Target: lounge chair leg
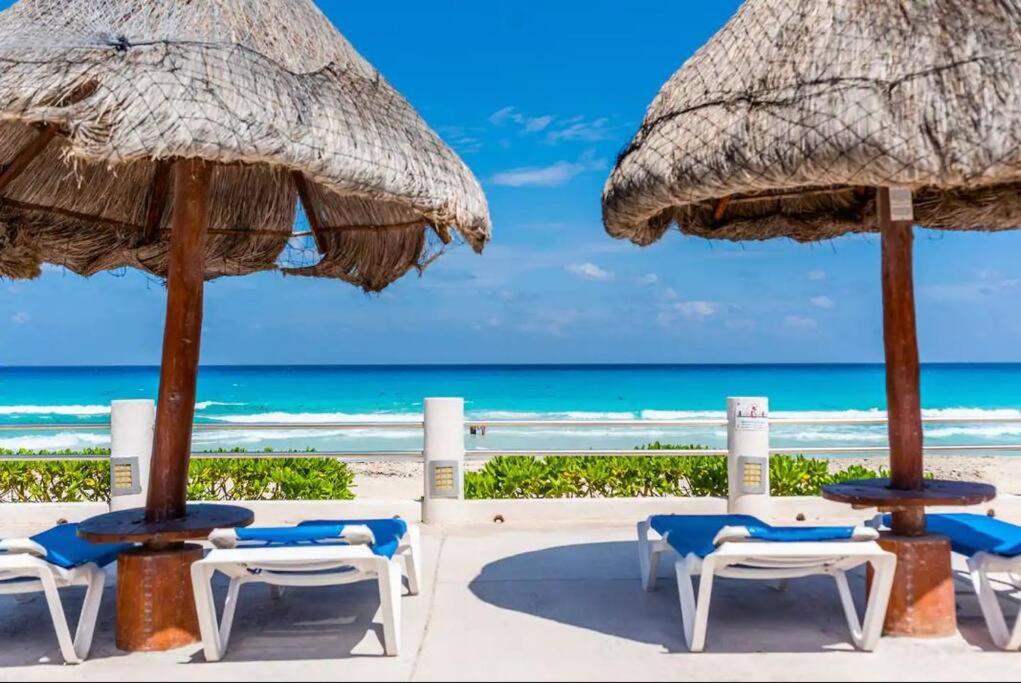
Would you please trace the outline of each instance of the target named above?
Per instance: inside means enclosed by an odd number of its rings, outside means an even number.
[[[685,639],[690,652],[700,652],[704,650],[714,575],[714,568],[711,562],[703,560],[701,569],[695,571],[698,560],[681,558],[675,564]],[[701,574],[697,599],[694,592],[693,576]]]
[[[420,531],[417,526],[410,526],[406,538],[408,547],[406,551],[402,554],[402,558],[408,583],[408,594],[414,596],[419,594],[421,586],[421,552]]]
[[[852,641],[856,647],[861,647],[863,643],[863,627],[859,619],[854,600],[845,571],[835,571],[832,575],[835,581],[838,591],[842,607],[851,636]]]
[[[978,553],[967,561],[975,593],[992,639],[997,646],[1006,650],[1017,650],[1021,644],[1021,616],[1017,621],[1012,635],[994,589],[993,589],[988,577],[989,568],[986,561],[989,556],[984,553]]]
[[[397,562],[391,561],[385,558],[379,558],[379,565],[377,571],[384,636],[384,649],[387,656],[396,656],[400,653],[401,637],[401,605],[402,577],[400,567]]]
[[[52,575],[45,571],[41,571],[39,576],[62,656],[67,664],[79,664],[82,660],[76,651],[56,583]]]
[[[852,626],[852,637],[856,646],[864,651],[870,652],[875,650],[881,638],[896,568],[896,556],[890,553],[869,561],[873,569],[873,578],[866,605],[865,613],[858,633]],[[857,615],[845,575],[843,581],[845,595],[840,596],[845,603],[845,610],[849,610],[848,615],[849,625],[853,614],[854,622],[857,623]]]
[[[234,576],[230,581],[225,603],[219,631],[222,650],[225,652],[228,647],[238,602],[240,588],[243,584],[242,580]]]
[[[84,570],[88,573],[88,584],[74,639],[74,648],[79,659],[83,661],[88,658],[92,645],[97,620],[105,586],[106,571],[97,566],[93,565]]]
[[[219,661],[223,657],[226,647],[221,638],[220,631],[218,627],[216,607],[212,590],[212,579],[216,569],[196,561],[191,570],[194,597],[206,661],[212,662]]]
[[[653,550],[648,537],[650,528],[648,521],[643,521],[638,524],[638,548],[642,587],[647,592],[655,589],[658,571],[660,553]]]

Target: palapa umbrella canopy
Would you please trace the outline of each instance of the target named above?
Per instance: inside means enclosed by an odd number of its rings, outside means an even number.
[[[912,275],[912,225],[949,229],[1000,230],[1021,225],[1021,0],[915,0],[907,3],[866,0],[747,0],[723,29],[682,66],[658,93],[633,141],[622,151],[603,192],[603,215],[607,233],[645,246],[659,240],[672,224],[685,233],[714,239],[757,240],[783,236],[808,243],[852,232],[882,232],[884,317],[892,481],[863,483],[827,493],[833,498],[894,511],[894,531],[907,537],[925,534],[924,505],[976,503],[995,494],[991,487],[923,481],[919,374]],[[904,573],[913,571],[902,555]]]
[[[293,232],[300,200],[320,257],[316,263],[283,269],[291,274],[338,278],[375,292],[415,268],[422,268],[457,236],[480,252],[491,232],[486,201],[476,178],[381,75],[360,56],[310,0],[22,0],[0,15],[0,277],[32,278],[44,263],[58,264],[84,276],[127,265],[168,279],[168,308],[149,511],[150,521],[179,517],[184,513],[184,484],[193,414],[203,279],[274,269]]]
[[[603,193],[604,223],[610,235],[644,245],[657,241],[673,223],[684,233],[717,239],[752,240],[784,236],[808,243],[852,232],[879,231],[875,187],[906,186],[913,188],[915,223],[932,228],[996,230],[1021,226],[1021,53],[1021,3],[1016,0],[918,0],[908,3],[879,3],[866,0],[748,0],[730,21],[671,77],[653,101],[636,136],[622,152]]]

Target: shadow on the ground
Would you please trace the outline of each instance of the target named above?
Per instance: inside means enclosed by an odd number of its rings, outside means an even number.
[[[0,609],[4,618],[0,619],[0,643],[5,644],[0,649],[0,669],[21,666],[52,665],[62,666],[64,661],[59,648],[46,601],[41,592],[18,596],[0,595]],[[116,647],[114,642],[115,622],[115,587],[107,584],[98,618],[90,658],[112,658],[126,655]],[[68,622],[73,632],[77,625],[86,589],[76,587],[62,589],[60,593]]]
[[[281,598],[272,597],[268,587],[259,583],[242,587],[228,650],[223,662],[342,659],[354,657],[384,657],[382,624],[374,621],[380,607],[376,579],[352,584],[326,587],[288,588]],[[218,609],[222,610],[227,581],[216,580],[214,590]],[[191,662],[206,662],[205,657],[200,647],[191,658]]]
[[[686,653],[672,558],[664,557],[660,579],[655,590],[646,594],[638,578],[637,544],[633,542],[610,542],[561,546],[511,556],[488,564],[469,586],[475,597],[498,607],[617,637],[661,646],[669,653]],[[790,653],[840,651],[854,650],[832,578],[819,576],[791,581],[787,590],[780,591],[765,582],[717,579],[713,595],[706,651],[721,653],[779,652]],[[864,572],[857,572],[850,578],[861,610],[864,599]]]

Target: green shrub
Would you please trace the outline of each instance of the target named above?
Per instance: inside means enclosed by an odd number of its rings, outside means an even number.
[[[353,500],[353,476],[345,463],[333,459],[319,458],[275,458],[271,459],[194,459],[190,462],[188,496],[192,500],[221,501],[289,500]]]
[[[544,458],[520,456],[505,456],[492,459],[479,471],[465,473],[465,492],[468,499],[505,499],[706,496],[726,497],[728,490],[727,462],[725,456],[690,456],[606,457],[580,456]],[[847,480],[889,476],[884,470],[874,471],[855,465],[839,473],[830,473],[827,461],[800,456],[777,455],[770,458],[771,494],[775,496],[805,496],[818,495],[822,486]],[[700,446],[663,444],[655,442],[637,450],[702,450]]]
[[[0,462],[0,502],[96,502],[109,500],[110,484],[108,463],[99,461],[32,461]]]
[[[207,501],[297,500],[353,500],[353,475],[345,463],[330,458],[293,458],[255,459],[241,458],[211,459],[193,458],[190,464],[189,499]],[[58,461],[4,461],[0,457],[0,502],[104,502],[109,499],[110,489],[109,464],[103,461],[62,460]],[[71,457],[78,455],[109,455],[109,450],[92,449],[78,452],[0,451],[0,455],[55,455]],[[231,449],[225,453],[243,453],[245,449]]]

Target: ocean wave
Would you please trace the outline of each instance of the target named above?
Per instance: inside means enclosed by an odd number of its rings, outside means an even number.
[[[603,420],[635,420],[639,418],[635,412],[615,411],[558,411],[546,412],[524,411],[485,410],[471,412],[466,416],[471,420],[590,420],[594,421]]]
[[[107,415],[111,412],[109,405],[11,405],[9,406],[0,406],[0,415],[9,416],[30,415],[90,416]]]
[[[195,404],[196,410],[205,410],[214,406],[243,406],[248,403],[238,402],[204,401],[200,401]]]
[[[272,411],[263,413],[208,416],[209,420],[220,422],[238,424],[279,423],[302,424],[314,424],[348,422],[370,422],[377,423],[412,421],[420,421],[423,415],[414,413],[349,413],[337,412],[315,413],[310,412],[296,413],[280,411]]]
[[[45,450],[49,451],[100,447],[109,446],[109,436],[104,434],[86,433],[60,432],[55,434],[19,436],[0,438],[0,449],[4,449],[17,451],[22,449],[36,451]]]
[[[317,429],[293,428],[246,430],[242,429],[197,431],[194,436],[195,443],[202,444],[227,442],[248,443],[284,440],[288,441],[322,439],[391,439],[420,441],[422,437],[421,431],[416,430],[378,429]]]

